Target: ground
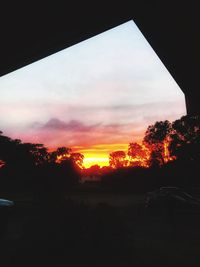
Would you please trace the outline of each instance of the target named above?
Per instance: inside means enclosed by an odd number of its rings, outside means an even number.
[[[168,219],[167,214],[163,208],[146,209],[144,205],[145,194],[93,193],[80,193],[73,193],[65,195],[65,201],[57,201],[35,202],[29,198],[23,198],[19,196],[12,196],[16,203],[16,207],[14,211],[9,214],[9,218],[1,237],[1,266],[5,267],[18,266],[53,266],[57,267],[66,266],[96,266],[118,266],[122,267],[135,266],[157,266],[161,267],[176,266],[200,266],[200,210],[191,210],[177,209],[175,216],[175,223],[172,225]]]

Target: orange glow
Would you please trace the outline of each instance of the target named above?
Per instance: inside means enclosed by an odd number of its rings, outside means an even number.
[[[140,143],[141,149],[139,153],[133,158],[131,158],[129,165],[132,166],[138,166],[148,168],[149,166],[149,161],[151,154],[151,153],[150,149],[145,146],[145,145]]]
[[[64,160],[68,158],[69,158],[69,154],[61,154],[63,155],[58,155],[56,158],[56,163],[60,163]]]
[[[102,157],[98,156],[100,157],[95,156],[91,157],[93,156],[88,156],[86,157],[85,155],[83,165],[86,168],[88,168],[94,165],[99,165],[101,167],[105,166],[109,166],[109,162],[108,157]]]
[[[77,151],[80,153],[82,153],[84,155],[83,166],[86,168],[88,168],[94,165],[98,165],[101,167],[105,166],[109,166],[109,155],[112,151],[117,150],[122,150],[126,152],[127,148],[127,144],[98,144],[100,145],[95,145],[90,147],[78,149]]]
[[[157,149],[156,146],[161,146],[163,150],[162,155],[165,164],[166,163],[174,160],[177,158],[174,156],[170,156],[169,145],[170,144],[169,140],[165,140],[163,144],[161,143],[156,145],[155,143],[153,146],[146,146],[143,144],[139,144],[137,143],[135,147],[134,145],[134,154],[133,152],[134,157],[130,157],[132,156],[130,154],[129,161],[129,166],[136,167],[138,166],[147,168],[150,167],[150,162],[152,150]]]
[[[170,156],[169,147],[169,141],[167,140],[165,141],[164,142],[164,162],[166,163],[170,161],[174,160],[177,158],[174,156]]]
[[[91,167],[92,166],[97,165],[101,167],[108,166],[109,166],[109,154],[113,152],[114,151],[124,151],[126,154],[126,158],[124,158],[124,161],[126,161],[125,167],[143,167],[148,168],[150,165],[151,152],[151,148],[142,143],[138,143],[138,148],[137,146],[132,149],[134,149],[134,153],[133,154],[128,156],[127,153],[128,145],[126,144],[102,144],[96,145],[89,147],[76,147],[72,148],[74,152],[80,153],[84,155],[83,163],[82,167],[87,169]],[[169,142],[167,139],[163,144],[163,158],[165,163],[177,159],[173,156],[170,156],[169,147]],[[60,163],[65,159],[69,158],[71,156],[68,154],[65,154],[57,156],[56,163]]]

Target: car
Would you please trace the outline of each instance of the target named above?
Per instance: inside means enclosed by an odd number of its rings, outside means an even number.
[[[161,205],[164,202],[174,201],[174,203],[176,202],[189,204],[193,206],[199,206],[200,208],[200,199],[186,192],[182,189],[178,187],[160,187],[159,189],[151,192],[148,192],[145,199],[145,207],[149,207],[156,203],[156,202],[160,202]]]
[[[14,201],[6,199],[4,199],[0,198],[0,208],[9,207],[13,207],[14,205]]]
[[[14,210],[15,205],[14,201],[6,199],[0,198],[0,239],[4,237],[8,223],[9,219],[11,215]]]

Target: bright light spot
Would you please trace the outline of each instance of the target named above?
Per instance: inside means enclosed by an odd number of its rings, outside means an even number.
[[[107,157],[93,156],[93,157],[85,155],[84,161],[83,162],[83,166],[86,168],[88,168],[94,165],[99,165],[101,167],[105,166],[109,166],[109,164],[108,155]]]

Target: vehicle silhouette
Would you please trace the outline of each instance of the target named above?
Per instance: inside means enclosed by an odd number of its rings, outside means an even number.
[[[157,203],[157,202],[161,202],[160,203],[169,201],[174,200],[174,202],[179,203],[183,203],[191,205],[200,207],[200,199],[193,195],[186,192],[182,189],[178,187],[161,187],[157,190],[149,192],[146,194],[145,203],[145,207],[149,207]]]

